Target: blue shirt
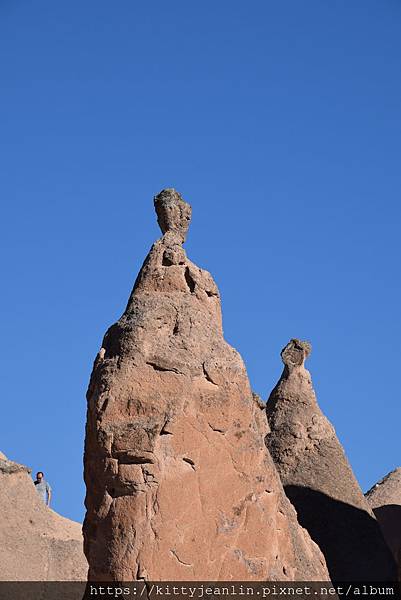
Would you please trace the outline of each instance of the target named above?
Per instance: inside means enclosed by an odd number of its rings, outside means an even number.
[[[42,478],[42,480],[40,481],[36,480],[34,483],[37,491],[41,497],[43,501],[47,504],[47,501],[51,492],[51,488],[50,486],[46,480]]]

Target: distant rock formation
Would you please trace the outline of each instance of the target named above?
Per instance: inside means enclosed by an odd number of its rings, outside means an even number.
[[[267,445],[280,474],[286,493],[297,510],[299,522],[306,528],[325,556],[330,575],[333,581],[384,581],[395,580],[395,565],[382,536],[379,526],[356,480],[333,427],[319,408],[312,385],[310,373],[304,368],[304,362],[311,350],[309,343],[294,339],[281,352],[284,368],[280,379],[269,398],[266,409],[271,431],[267,438]]]
[[[240,356],[223,338],[219,291],[210,274],[189,261],[182,246],[190,222],[191,208],[174,189],[161,191],[154,202],[163,237],[154,244],[139,274],[123,315],[107,332],[95,362],[87,394],[88,404],[85,448],[86,516],[84,524],[85,551],[90,567],[90,581],[170,580],[329,580],[322,553],[297,522],[295,512],[285,496],[278,476],[264,443],[268,428],[263,406],[252,394],[244,365]]]
[[[0,453],[0,581],[85,581],[87,574],[87,564],[83,551],[83,538],[80,524],[64,518],[45,506],[35,489],[27,467],[8,460],[4,454]]]
[[[369,490],[366,495],[367,500],[377,519],[381,527],[385,539],[391,550],[398,565],[399,578],[401,579],[401,467],[392,471]]]

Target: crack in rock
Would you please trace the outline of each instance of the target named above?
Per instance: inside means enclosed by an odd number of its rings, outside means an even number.
[[[194,565],[190,563],[187,563],[183,561],[178,557],[177,553],[174,549],[170,549],[170,553],[175,557],[178,562],[184,566],[191,567]]]

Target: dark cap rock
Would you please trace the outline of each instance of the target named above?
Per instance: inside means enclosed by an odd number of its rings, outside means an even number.
[[[169,232],[173,232],[179,236],[181,243],[185,241],[189,227],[192,211],[191,206],[183,200],[182,196],[173,188],[169,188],[161,191],[154,199],[154,204],[157,215],[157,220],[163,234]]]
[[[286,366],[290,368],[296,366],[301,366],[309,355],[310,355],[312,348],[310,343],[306,341],[302,341],[298,339],[294,338],[282,349],[281,353],[281,357],[283,362]]]

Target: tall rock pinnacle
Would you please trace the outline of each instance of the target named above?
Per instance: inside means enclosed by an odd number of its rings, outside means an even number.
[[[271,431],[267,438],[267,445],[277,467],[286,492],[297,511],[299,522],[306,528],[325,556],[330,575],[333,581],[386,581],[395,579],[395,563],[385,543],[378,524],[357,482],[333,427],[320,410],[312,385],[310,373],[304,368],[304,362],[311,350],[310,344],[293,338],[281,353],[284,369],[280,379],[269,398],[266,409]]]
[[[210,274],[189,261],[182,246],[188,229],[191,209],[174,190],[164,190],[155,199],[155,206],[163,237],[153,245],[137,278],[124,314],[107,332],[95,362],[87,395],[88,405],[85,447],[86,515],[84,526],[85,552],[90,566],[89,579],[93,581],[166,580],[241,580],[329,579],[323,557],[306,532],[299,526],[264,443],[268,428],[264,411],[253,397],[242,358],[223,338],[219,291]]]

